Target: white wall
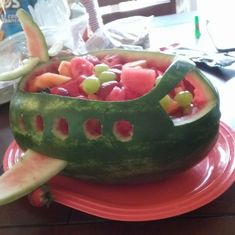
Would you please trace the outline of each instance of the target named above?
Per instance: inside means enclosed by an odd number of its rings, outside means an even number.
[[[221,1],[209,0],[197,0],[198,9],[198,13],[202,16],[208,19],[211,19],[220,21],[227,20],[231,21],[234,20],[234,16],[235,2],[234,0],[225,0]]]

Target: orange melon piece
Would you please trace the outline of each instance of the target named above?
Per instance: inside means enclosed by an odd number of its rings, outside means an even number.
[[[30,85],[30,91],[32,92],[36,92],[46,88],[50,88],[56,86],[58,86],[72,79],[70,78],[72,77],[64,76],[62,75],[49,72],[45,73],[35,77],[31,82]]]
[[[70,70],[71,66],[71,62],[69,61],[61,61],[61,62],[58,68],[59,74],[62,75],[72,77],[71,74],[71,68]]]

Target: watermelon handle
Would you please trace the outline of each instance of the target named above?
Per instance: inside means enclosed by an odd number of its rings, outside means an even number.
[[[175,59],[163,75],[158,84],[158,85],[153,88],[147,95],[140,98],[140,99],[145,100],[148,102],[154,101],[155,104],[157,100],[158,102],[175,87],[179,82],[185,78],[185,75],[191,72],[196,69],[196,68],[195,64],[191,61],[183,58],[177,58],[179,59]]]

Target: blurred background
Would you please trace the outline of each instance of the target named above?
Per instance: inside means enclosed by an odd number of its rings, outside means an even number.
[[[233,6],[234,4],[232,0],[217,1],[209,0],[206,1],[202,0],[128,0],[121,1],[113,0],[69,0],[58,0],[60,1],[46,0],[0,0],[0,40],[9,35],[5,34],[4,36],[3,24],[12,21],[17,21],[13,16],[6,17],[9,11],[13,12],[16,9],[20,7],[27,8],[27,5],[31,5],[34,6],[36,2],[40,2],[41,5],[45,5],[49,3],[57,5],[61,2],[67,2],[70,6],[75,3],[79,3],[83,4],[88,11],[92,12],[91,18],[93,18],[92,25],[93,30],[100,26],[102,23],[106,23],[114,18],[106,15],[113,14],[116,18],[117,12],[121,12],[125,15],[123,12],[127,12],[141,8],[145,8],[147,9],[145,14],[162,15],[169,14],[174,12],[178,14],[181,13],[193,11],[197,11],[200,16],[204,18],[211,19],[227,20],[230,16],[230,22],[233,15]],[[164,5],[165,3],[165,7],[161,7]]]

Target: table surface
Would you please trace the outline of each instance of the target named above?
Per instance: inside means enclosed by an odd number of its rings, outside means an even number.
[[[208,204],[191,212],[182,215],[160,220],[141,222],[131,222],[115,221],[101,218],[75,210],[54,202],[49,207],[37,208],[30,205],[26,197],[0,208],[0,235],[6,235],[20,234],[29,235],[48,234],[52,235],[73,234],[79,235],[94,234],[140,234],[145,235],[158,234],[203,235],[209,234],[216,235],[231,235],[235,234],[235,185],[233,184],[230,188],[216,199]],[[224,72],[221,78],[221,72],[209,73],[203,71],[206,75],[217,87],[221,96],[221,104],[222,120],[235,130],[235,113],[232,112],[231,103],[235,98],[235,79]],[[0,105],[0,166],[2,169],[2,160],[5,152],[13,138],[9,127],[8,116],[9,103]],[[187,16],[187,22],[185,22],[185,17],[177,16],[155,18],[155,33],[163,32],[163,28],[171,22],[176,22],[170,25],[171,29],[166,32],[168,34],[181,26],[180,30],[192,23]],[[178,38],[171,42],[178,42]],[[190,34],[194,32],[186,31]]]

